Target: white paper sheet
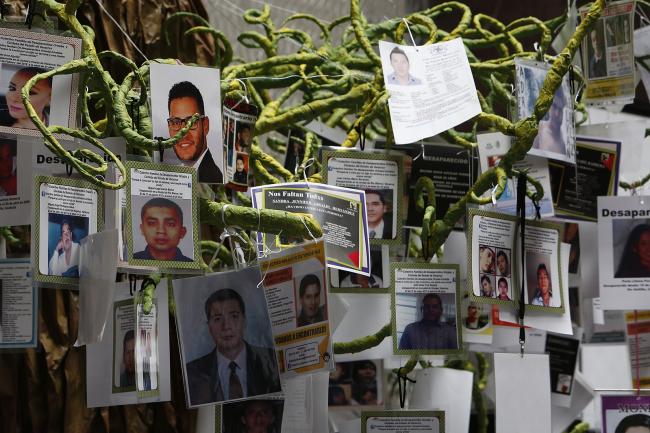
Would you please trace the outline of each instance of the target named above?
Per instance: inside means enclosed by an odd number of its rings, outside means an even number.
[[[416,382],[413,386],[408,409],[439,409],[445,411],[445,433],[466,433],[469,428],[469,421],[471,406],[473,376],[472,372],[445,368],[429,368],[418,370],[415,378]]]
[[[195,431],[197,433],[215,433],[215,406],[214,405],[210,406],[203,406],[198,408],[197,423]]]
[[[283,380],[282,385],[285,398],[282,422],[282,432],[295,433],[310,431],[313,419],[312,412],[312,375],[302,375]]]
[[[386,294],[338,294],[349,304],[349,309],[333,336],[333,343],[350,341],[359,337],[375,333],[390,321],[390,295]],[[354,354],[335,355],[336,362],[392,357],[393,352],[391,338],[386,338],[381,344],[373,348]]]
[[[627,345],[625,344],[583,344],[581,350],[581,371],[588,383],[592,385],[593,389],[629,389],[632,382],[632,376]]]
[[[117,268],[118,231],[113,229],[90,235],[80,241],[79,276],[79,324],[77,341],[74,346],[79,346],[102,341],[106,322],[111,306],[116,283],[115,283]]]
[[[527,354],[522,357],[518,354],[495,353],[494,358],[495,384],[496,396],[496,431],[500,433],[551,433],[551,407],[549,365],[548,355],[537,355]]]
[[[650,231],[650,196],[636,196],[634,197],[598,197],[598,266],[601,307],[605,310],[617,310],[650,309],[650,269],[643,263],[648,260],[648,253],[647,248],[642,248],[642,242],[647,242]]]
[[[443,132],[479,114],[481,110],[473,78],[463,43],[461,37],[448,41],[422,46],[405,46],[383,41],[378,42],[386,87],[390,95],[389,100],[390,114],[396,144],[408,144]],[[400,76],[408,76],[402,81]]]

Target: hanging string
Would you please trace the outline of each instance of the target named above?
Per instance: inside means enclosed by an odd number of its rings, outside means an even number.
[[[409,378],[406,374],[402,374],[402,366],[397,371],[397,375],[399,390],[400,409],[404,409],[406,397],[407,386],[407,382],[416,383],[415,380]]]
[[[407,18],[402,18],[405,24],[411,39],[412,43],[413,46],[417,46],[414,39],[410,28],[407,20],[405,19]]]
[[[122,28],[117,21],[105,8],[102,4],[100,0],[95,0],[100,8],[109,18],[115,25],[125,37],[127,40],[142,57],[147,61],[150,61],[147,57],[139,48],[135,43],[129,36]]]
[[[640,398],[640,359],[639,351],[640,353],[639,344],[639,330],[637,326],[638,314],[637,310],[634,310],[634,318],[635,340],[635,359],[636,381],[636,386],[637,398]]]
[[[525,202],[527,188],[526,190],[527,174],[523,171],[519,173],[517,181],[517,214],[520,226],[521,250],[521,262],[522,266],[520,298],[518,307],[519,334],[520,353],[522,358],[524,354],[525,340],[525,334],[524,321],[525,313],[524,290],[524,276],[526,276],[524,259],[525,249],[525,233],[526,211]]]

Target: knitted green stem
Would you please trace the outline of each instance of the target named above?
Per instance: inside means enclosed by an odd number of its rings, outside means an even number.
[[[381,328],[377,333],[363,337],[347,342],[334,343],[333,348],[335,354],[356,353],[378,346],[385,338],[391,335],[391,324],[389,323]]]

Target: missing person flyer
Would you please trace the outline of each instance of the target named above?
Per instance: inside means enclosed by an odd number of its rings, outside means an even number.
[[[571,93],[568,74],[566,74],[554,95],[553,102],[546,115],[539,120],[538,132],[528,153],[529,154],[567,162],[573,164],[575,163],[575,136],[573,116],[573,98]],[[522,120],[534,114],[536,103],[547,74],[551,67],[549,64],[519,58],[515,58],[517,101],[517,117]]]
[[[437,433],[445,433],[445,415],[444,411],[401,410],[399,411],[365,411],[361,412],[361,433],[372,433],[376,432],[387,433],[414,433],[418,432]]]
[[[636,395],[602,395],[601,399],[602,421],[602,433],[644,433],[650,430],[650,396]]]
[[[595,222],[598,218],[597,205],[597,197],[617,195],[621,142],[594,138],[576,137],[576,165],[561,161],[548,161],[550,176],[551,190],[556,216],[561,217],[576,218]]]
[[[117,283],[111,301],[110,312],[107,316],[102,341],[86,345],[86,388],[87,404],[88,408],[165,401],[169,401],[171,397],[168,299],[167,292],[167,279],[161,279],[156,288],[152,301],[152,311],[157,311],[155,327],[157,350],[157,370],[144,373],[141,365],[143,358],[138,355],[138,341],[142,336],[137,328],[136,309],[128,282]],[[138,382],[151,384],[157,390],[148,394],[138,393]],[[137,308],[142,309],[141,303]]]
[[[401,243],[402,227],[402,169],[403,163],[401,155],[392,155],[368,152],[344,151],[323,151],[323,162],[326,167],[326,182],[331,185],[357,189],[365,191],[369,238],[374,243]]]
[[[459,265],[443,265],[420,263],[392,263],[393,288],[392,305],[392,321],[393,353],[398,354],[439,354],[458,353],[462,348],[461,332],[459,327],[460,311],[460,294]]]
[[[614,102],[622,104],[633,101],[635,91],[635,64],[632,40],[633,34],[635,1],[608,2],[600,17],[591,28],[588,34],[583,40],[581,49],[583,69],[587,81],[586,96],[587,101],[593,103]],[[583,20],[588,12],[588,6],[580,9],[580,16]]]
[[[264,276],[264,288],[273,334],[280,375],[283,379],[301,374],[330,369],[333,365],[331,334],[329,326],[325,255],[325,244],[322,238],[315,242],[308,242],[289,248],[260,261],[261,270]]]
[[[198,204],[195,192],[196,182],[196,172],[193,168],[141,162],[127,161],[125,165],[128,177],[127,187],[126,232],[128,263],[132,265],[154,266],[164,268],[193,269],[199,268]]]
[[[4,104],[0,114],[0,132],[21,135],[40,137],[42,146],[42,135],[30,118],[23,103],[21,93],[27,81],[39,74],[50,71],[81,57],[82,43],[81,39],[31,31],[3,28],[0,31],[0,77]],[[55,125],[75,129],[77,119],[77,92],[79,79],[78,74],[63,74],[37,81],[31,88],[29,98],[34,113],[46,127]],[[63,138],[62,134],[53,134],[58,138]]]
[[[0,261],[0,349],[15,348],[28,348],[38,346],[36,337],[37,331],[37,312],[38,292],[32,284],[30,260],[18,259],[5,259]]]
[[[226,98],[223,103],[223,142],[225,150],[225,161],[226,173],[225,182],[229,188],[240,191],[246,191],[248,188],[248,182],[251,164],[250,157],[253,141],[253,133],[258,111],[257,107],[240,100]]]
[[[598,263],[601,307],[605,310],[619,310],[650,309],[650,197],[632,196],[628,197],[598,197]]]
[[[322,228],[326,245],[327,266],[365,275],[370,275],[369,244],[366,217],[366,200],[365,191],[313,183],[286,183],[252,188],[252,202],[254,208],[280,210],[289,212],[310,214],[318,221]],[[285,234],[273,235],[258,233],[259,249],[258,253],[262,257],[266,248],[272,249],[285,248],[303,241]]]
[[[423,46],[405,46],[379,40],[379,46],[385,85],[389,95],[389,110],[396,144],[408,144],[443,132],[479,114],[481,110],[475,85],[463,43],[461,38]]]
[[[646,310],[634,311],[625,312],[625,319],[627,340],[629,351],[629,357],[631,370],[633,379],[633,387],[647,388],[650,384],[650,311]]]
[[[512,138],[499,132],[477,134],[478,148],[481,171],[484,172],[498,165],[502,157],[507,153],[511,146]],[[545,192],[550,191],[551,187],[548,162],[546,158],[538,156],[526,155],[524,159],[513,164],[513,168],[528,171],[528,175],[541,184]],[[504,192],[493,205],[486,205],[481,208],[488,209],[493,206],[501,212],[516,216],[516,208],[517,204],[515,182],[513,178],[508,178]],[[539,203],[541,217],[554,217],[554,207],[550,194],[546,193]],[[526,216],[531,218],[536,216],[536,210],[532,201],[526,199]],[[493,190],[488,190],[485,195],[491,194]]]
[[[475,209],[468,209],[468,248],[470,252],[468,260],[468,288],[474,301],[495,304],[513,305],[519,302],[519,286],[521,279],[520,229],[517,217]],[[525,268],[524,289],[524,302],[533,310],[541,309],[559,314],[564,312],[563,289],[560,262],[560,251],[563,234],[563,226],[555,223],[526,220],[524,263]]]
[[[74,179],[42,176],[36,176],[34,191],[34,220],[32,245],[35,245],[35,281],[62,284],[78,284],[79,274],[79,244],[86,236],[96,233],[102,229],[104,220],[103,209],[103,191],[88,182]]]
[[[409,146],[405,151],[409,155],[406,161],[407,173],[409,178],[408,187],[408,207],[405,225],[409,227],[421,227],[425,209],[418,209],[416,203],[416,184],[419,178],[425,176],[430,178],[435,186],[435,219],[442,219],[450,207],[463,197],[473,184],[478,173],[478,165],[472,152],[460,146],[444,144],[427,145],[423,146]],[[425,207],[428,199],[424,190]],[[410,165],[410,174],[407,172]]]

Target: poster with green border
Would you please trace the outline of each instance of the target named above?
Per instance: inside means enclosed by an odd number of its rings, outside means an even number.
[[[445,433],[445,411],[416,410],[397,410],[389,411],[386,410],[382,411],[361,411],[361,433],[372,433],[376,432],[395,433],[425,432],[430,433]]]
[[[467,290],[470,294],[472,301],[489,304],[519,306],[521,283],[521,242],[518,218],[512,215],[471,208],[468,211],[467,236]],[[562,270],[560,253],[564,230],[563,225],[557,223],[526,219],[527,244],[526,255],[545,257],[543,261],[553,298],[559,300],[559,306],[532,305],[529,301],[526,305],[526,310],[563,314],[565,309],[563,298]],[[510,285],[508,299],[499,299],[499,282],[502,278],[507,279]],[[487,278],[494,292],[493,298],[481,294],[482,280]],[[508,271],[503,272],[500,267],[499,258],[502,250],[506,252]],[[484,269],[483,262],[493,263]],[[551,242],[551,247],[543,244]],[[548,236],[543,239],[544,231]],[[481,229],[484,234],[481,239]],[[526,278],[530,279],[528,271]],[[490,257],[484,258],[482,254]]]
[[[382,236],[389,227],[393,236],[388,238],[383,236],[374,238],[370,235],[371,244],[382,244],[401,245],[402,241],[404,187],[403,182],[403,155],[374,152],[362,152],[351,150],[323,150],[322,155],[322,160],[324,167],[323,181],[332,185],[356,189],[363,189],[366,193],[366,206],[369,233],[372,233],[371,221],[379,206],[383,206],[382,224],[389,224],[382,230]]]
[[[77,179],[46,176],[36,176],[34,182],[34,213],[32,235],[34,262],[34,278],[36,282],[58,285],[78,285],[78,275],[79,243],[85,236],[104,230],[104,191],[89,182]],[[66,233],[70,232],[70,263],[68,264],[65,250],[64,225],[68,226]],[[60,243],[59,260],[53,260]],[[55,230],[56,226],[60,227],[59,232]],[[60,263],[63,256],[63,264]],[[77,262],[76,266],[71,264]]]
[[[127,258],[129,265],[155,267],[165,269],[200,269],[200,248],[197,181],[196,170],[190,167],[144,162],[128,161],[124,164],[127,171],[126,214],[125,238],[127,242]],[[147,227],[141,218],[144,214],[143,209],[169,210],[171,217],[151,218],[151,228]],[[175,253],[171,259],[155,259],[153,255],[169,252],[173,246]],[[172,221],[175,214],[181,221]],[[150,244],[154,245],[153,252]]]
[[[391,295],[391,318],[393,353],[397,355],[430,354],[460,354],[463,350],[460,323],[461,317],[460,266],[456,264],[440,264],[405,262],[391,263],[392,290]],[[430,304],[437,304],[436,310],[440,310],[433,320],[425,318],[425,304],[428,311]],[[418,348],[410,347],[414,345],[422,346],[419,340],[426,340],[425,346],[442,344],[443,348],[428,347]],[[398,309],[404,310],[404,317],[409,323],[402,328],[404,320],[400,319],[398,324]],[[414,307],[415,313],[411,318],[407,316],[408,311]],[[417,309],[422,309],[422,318],[418,320]],[[406,271],[401,279],[397,277],[400,271]],[[417,304],[419,295],[424,295],[421,300],[422,305]],[[414,295],[415,301],[409,300],[410,295]],[[453,326],[449,323],[453,315]],[[398,300],[398,296],[406,298]],[[405,333],[410,337],[405,339]],[[433,343],[428,339],[433,338]],[[404,330],[398,333],[398,329]]]

